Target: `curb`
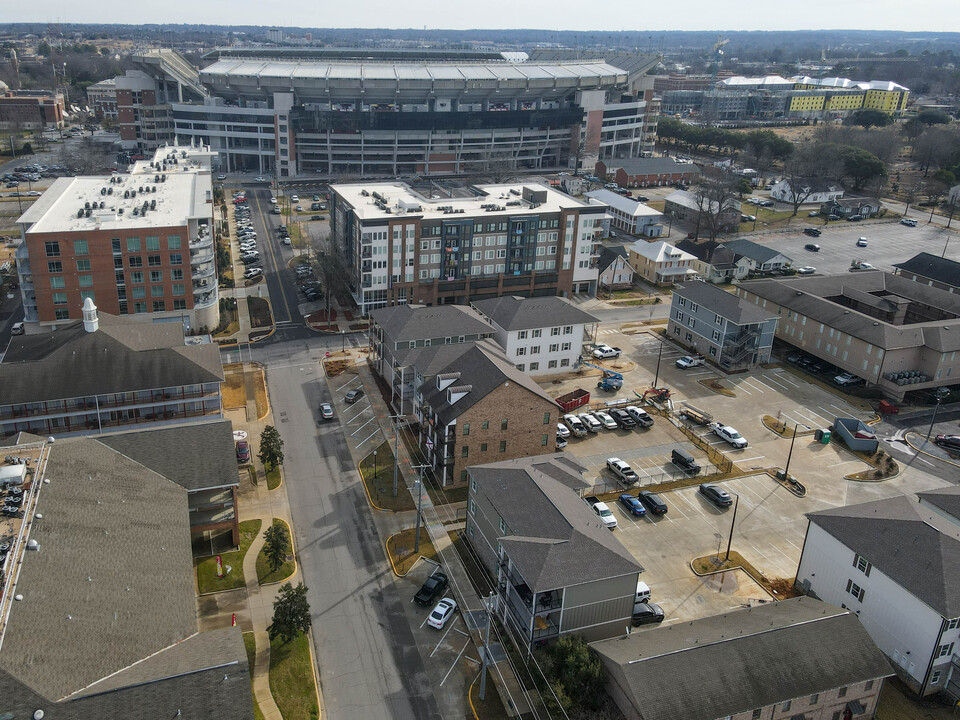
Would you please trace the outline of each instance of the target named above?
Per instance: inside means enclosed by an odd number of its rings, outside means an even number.
[[[271,527],[273,520],[280,520],[287,529],[288,535],[290,539],[290,550],[293,557],[294,568],[290,575],[280,580],[267,583],[261,583],[258,577],[258,585],[261,587],[267,587],[281,583],[289,580],[296,575],[299,569],[299,564],[297,560],[297,555],[294,544],[293,535],[289,524],[282,518],[277,518],[271,517]],[[259,551],[257,556],[259,558]]]
[[[475,720],[479,720],[479,718],[473,703],[472,696],[472,691],[474,686],[479,678],[479,674],[470,685],[468,689],[468,702],[472,713]]]
[[[405,531],[406,530],[401,530],[400,532],[394,533],[387,538],[384,542],[384,546],[385,552],[391,565],[392,570],[395,576],[400,577],[405,577],[410,574],[420,561],[430,562],[433,563],[439,567],[440,563],[427,558],[421,554],[406,573],[399,573],[397,570],[393,560],[392,555],[388,547],[389,541],[393,538]],[[406,528],[410,530],[414,528]]]
[[[360,463],[357,463],[356,467],[361,480],[361,483],[364,488],[368,501],[372,508],[382,512],[388,512],[395,513],[396,511],[383,508],[377,505],[373,501],[362,474],[360,467]]]
[[[262,366],[255,368],[259,373],[263,384],[264,392],[264,396],[266,408],[266,412],[261,416],[257,418],[258,422],[266,418],[271,413],[272,409],[267,390],[267,383],[264,368]]]
[[[765,588],[762,583],[755,578],[747,569],[740,565],[733,566],[729,568],[703,573],[699,573],[694,569],[692,559],[689,563],[690,568],[696,577],[707,577],[734,570],[739,570],[745,573],[754,582],[760,587],[762,591],[775,601],[780,599]]]
[[[941,458],[917,447],[910,442],[909,437],[910,434],[917,434],[909,431],[904,434],[904,440],[908,446],[912,448],[916,452],[956,467],[960,467],[960,463],[947,459]]]

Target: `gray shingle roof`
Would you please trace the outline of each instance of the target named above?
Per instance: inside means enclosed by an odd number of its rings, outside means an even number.
[[[97,440],[107,445],[120,453],[175,482],[190,491],[239,485],[232,423],[227,420],[214,422],[97,436]]]
[[[721,289],[710,283],[699,281],[693,281],[677,287],[673,294],[709,309],[736,324],[741,325],[762,322],[771,318],[776,318],[777,314],[768,312],[757,306]]]
[[[960,527],[904,495],[892,498],[814,512],[807,515],[810,521],[865,558],[875,567],[946,618],[960,617]]]
[[[917,493],[918,497],[922,500],[938,508],[947,514],[960,521],[960,487],[949,487],[940,489]]]
[[[632,158],[603,160],[608,172],[612,172],[621,167],[628,176],[656,174],[697,174],[701,171],[695,164],[687,163],[680,163],[669,157],[655,157],[651,158]]]
[[[387,350],[387,354],[392,356],[394,361],[401,366],[413,366],[425,377],[433,376],[477,343],[471,341],[462,343],[453,343],[449,345],[443,345],[419,346],[415,348],[408,348],[402,347],[394,351]]]
[[[960,287],[960,262],[933,255],[924,251],[907,260],[892,266],[906,272],[912,273],[951,286]]]
[[[627,697],[643,720],[713,720],[762,707],[892,675],[892,669],[853,613],[811,598],[801,597],[591,643],[591,648],[598,654],[613,679]]]
[[[460,372],[460,378],[456,385],[470,384],[471,391],[451,405],[446,401],[449,388],[438,391],[436,382],[426,381],[420,387],[424,404],[429,406],[437,415],[442,423],[446,424],[480,401],[495,389],[507,383],[512,383],[516,386],[541,397],[556,410],[556,403],[537,383],[507,360],[498,346],[490,340],[485,340],[475,344],[443,369],[442,372]]]
[[[844,192],[843,186],[838,182],[822,178],[812,177],[804,177],[802,178],[787,178],[782,181],[791,187],[791,191],[795,185],[800,191],[801,198],[805,193]]]
[[[765,263],[782,254],[781,252],[772,248],[764,246],[745,238],[741,238],[731,241],[724,241],[722,245],[736,254],[742,256],[749,258],[755,261],[759,264]]]
[[[598,322],[597,318],[581,310],[564,298],[556,297],[544,297],[526,298],[514,296],[505,296],[472,303],[473,307],[490,320],[494,324],[508,331],[551,327],[565,325],[588,324]]]
[[[560,455],[531,457],[471,467],[469,473],[506,523],[509,534],[499,539],[532,592],[552,590],[572,585],[642,572],[643,568],[600,521],[574,489],[584,485],[581,476],[583,469],[572,466]]]
[[[212,344],[184,345],[182,327],[177,323],[152,324],[110,315],[100,312],[100,330],[92,333],[85,332],[82,322],[71,323],[54,332],[17,336],[12,339],[0,365],[0,388],[3,402],[7,404],[41,401],[205,383],[221,382],[224,378],[218,345]]]
[[[627,262],[628,256],[628,250],[623,246],[609,246],[601,248],[598,262],[598,268],[601,273],[607,269],[618,257]]]
[[[428,338],[477,334],[493,334],[493,328],[472,308],[462,305],[448,305],[429,307],[404,304],[371,311],[370,315],[373,320],[393,342],[406,342]]]
[[[34,523],[31,535],[40,544],[40,552],[27,553],[22,565],[17,590],[25,598],[12,608],[0,656],[0,667],[45,697],[56,701],[195,634],[197,630],[190,533],[186,490],[90,438],[59,439],[50,449],[45,474],[52,481],[40,491],[38,507],[44,518]]]
[[[906,297],[960,316],[960,296],[897,275],[876,271],[866,271],[833,276],[743,281],[741,288],[812,319],[885,349],[905,348],[926,345],[940,352],[960,350],[960,320],[948,320],[899,326],[889,324],[834,302],[827,298],[843,295],[847,287],[856,291]]]

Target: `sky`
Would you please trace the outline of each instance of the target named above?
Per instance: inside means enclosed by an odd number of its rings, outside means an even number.
[[[171,0],[148,3],[109,1],[77,4],[76,0],[45,0],[42,4],[1,0],[0,22],[160,23],[245,24],[290,27],[460,28],[531,28],[553,30],[638,30],[642,31],[673,30],[697,31],[846,29],[960,32],[960,17],[955,0],[806,0],[794,4],[767,0],[686,0],[676,3],[653,0],[545,0],[522,2],[502,0],[361,0],[357,2],[309,2],[275,3],[265,0]]]

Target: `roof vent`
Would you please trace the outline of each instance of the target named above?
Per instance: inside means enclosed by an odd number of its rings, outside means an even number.
[[[82,309],[84,327],[85,331],[89,333],[96,332],[99,328],[99,324],[97,308],[92,299],[93,298],[87,297],[84,302]]]

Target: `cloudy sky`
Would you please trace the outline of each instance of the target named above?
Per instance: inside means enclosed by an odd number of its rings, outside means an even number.
[[[808,0],[798,3],[782,3],[775,0],[690,0],[680,3],[633,0],[542,0],[531,2],[496,0],[469,2],[462,0],[360,0],[356,2],[298,2],[276,3],[265,0],[168,0],[161,2],[108,2],[78,3],[74,0],[46,0],[42,4],[1,0],[0,21],[245,24],[301,27],[478,28],[531,28],[561,30],[788,30],[825,28],[949,32],[960,32],[960,17],[955,0]]]

